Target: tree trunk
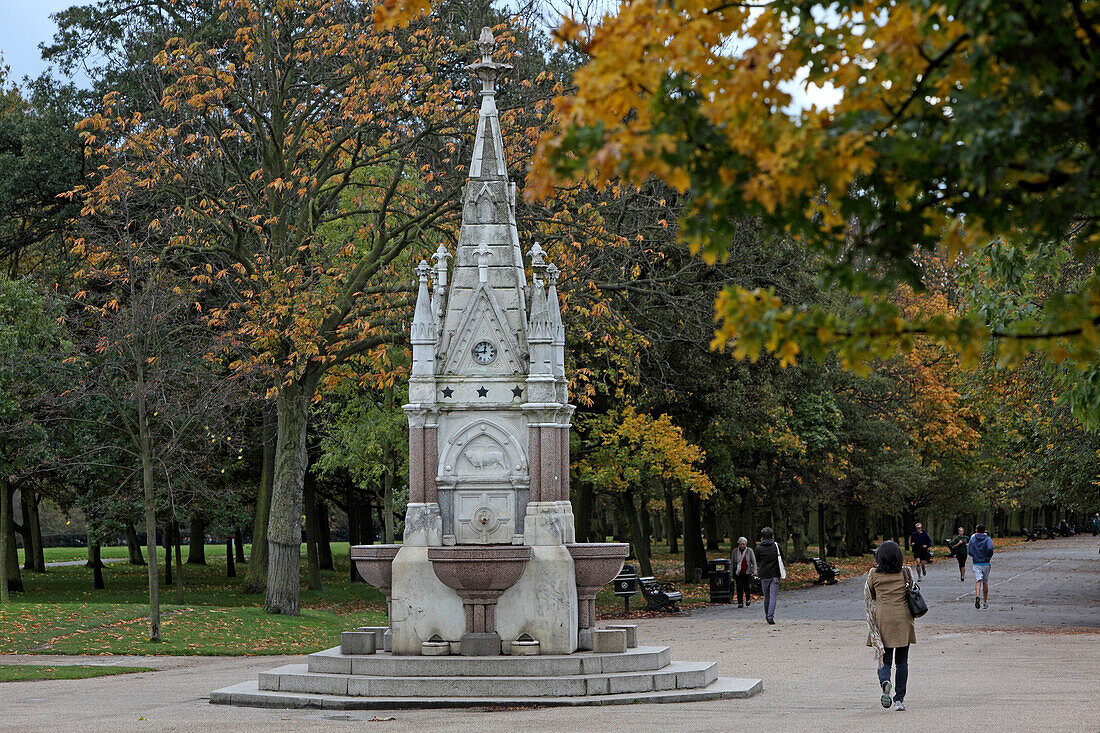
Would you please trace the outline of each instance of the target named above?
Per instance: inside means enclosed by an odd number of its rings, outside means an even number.
[[[234,541],[235,557],[237,564],[246,564],[247,561],[245,557],[243,535],[242,531],[239,528],[234,531],[233,537]]]
[[[172,520],[174,545],[175,549],[176,582],[175,591],[175,601],[177,605],[183,605],[185,601],[184,598],[184,581],[182,551],[182,539],[179,525],[176,520]]]
[[[247,593],[260,593],[265,591],[268,573],[268,542],[267,537],[270,518],[271,497],[273,493],[277,428],[276,409],[270,402],[265,402],[262,409],[263,413],[262,439],[263,449],[262,467],[256,502],[253,524],[251,548],[243,590]]]
[[[634,555],[638,564],[640,576],[652,576],[653,572],[650,553],[650,542],[642,524],[641,515],[635,503],[632,491],[625,491],[619,494],[620,504],[624,522],[630,526]]]
[[[807,529],[809,522],[808,511],[803,508],[800,502],[788,515],[788,525],[792,542],[791,554],[789,558],[791,562],[806,562]]]
[[[329,508],[327,502],[319,501],[317,511],[319,534],[319,565],[322,570],[335,570],[332,550],[331,545],[331,532]]]
[[[87,559],[85,567],[91,569],[102,568],[101,549],[98,540],[93,541],[90,533],[87,537],[87,551],[86,553]]]
[[[369,503],[365,508],[356,502],[355,487],[349,476],[345,484],[345,497],[349,529],[349,547],[365,544],[373,544],[373,528],[371,523],[370,508]],[[350,551],[349,554],[349,579],[352,583],[363,582],[354,563],[350,561]],[[370,535],[366,534],[367,529],[371,530]]]
[[[320,531],[317,513],[318,505],[315,493],[315,476],[308,469],[304,477],[303,494],[303,506],[305,514],[305,522],[307,561],[307,587],[311,590],[320,591],[321,585],[319,555]]]
[[[666,522],[663,518],[660,511],[657,511],[648,517],[654,542],[663,542],[666,537]]]
[[[577,502],[574,508],[576,537],[578,542],[588,542],[592,540],[593,489],[587,481],[577,481],[576,486]]]
[[[679,523],[676,520],[676,515],[673,496],[670,490],[666,490],[665,495],[665,515],[667,523],[666,528],[666,535],[668,539],[670,554],[678,554],[680,550],[677,543]]]
[[[306,443],[309,396],[301,394],[298,388],[285,388],[277,399],[277,415],[278,421],[274,481],[268,529],[268,577],[264,607],[268,612],[295,616],[300,614],[300,548],[302,537],[301,525],[303,484],[307,463]]]
[[[232,535],[227,535],[225,543],[226,547],[227,569],[227,578],[236,578],[236,568],[234,550],[234,541]]]
[[[817,530],[820,549],[820,556],[822,560],[826,560],[828,547],[826,541],[826,506],[823,502],[819,502],[817,516]]]
[[[692,491],[686,490],[682,494],[684,522],[683,529],[684,541],[683,545],[685,582],[696,582],[696,578],[707,578],[707,569],[706,554],[701,533],[700,500],[698,495]]]
[[[166,522],[163,534],[163,539],[165,575],[165,586],[174,586],[173,573],[172,549],[173,547],[172,522]]]
[[[10,604],[10,594],[9,579],[10,575],[8,571],[9,561],[9,534],[13,532],[11,516],[12,502],[12,493],[9,482],[6,476],[0,476],[0,575],[0,604]],[[18,571],[18,562],[16,566]]]
[[[144,361],[138,360],[137,366],[138,390],[137,388],[138,446],[142,464],[144,524],[147,537],[146,541],[149,560],[147,571],[149,606],[149,638],[151,642],[161,642],[158,558],[156,540],[155,490],[153,480],[154,467],[152,458],[151,433],[148,418],[144,387]],[[167,549],[168,545],[166,540],[166,566],[170,568]],[[166,580],[171,582],[169,569]]]
[[[704,523],[706,538],[706,551],[716,551],[721,549],[720,542],[718,522],[718,517],[712,505],[708,502],[702,502],[703,509]]]
[[[89,537],[87,549],[87,560],[86,567],[93,569],[93,588],[96,590],[105,590],[105,585],[102,571],[104,566],[101,557],[101,548],[98,540],[94,541]]]
[[[126,525],[126,535],[129,558],[129,564],[137,566],[144,566],[146,565],[135,528],[129,521]]]
[[[206,565],[205,550],[205,536],[207,524],[206,518],[198,514],[193,514],[190,521],[190,537],[187,564],[198,565]]]
[[[40,522],[39,499],[37,492],[23,488],[20,492],[20,503],[23,515],[25,560],[23,569],[39,573],[46,572]]]

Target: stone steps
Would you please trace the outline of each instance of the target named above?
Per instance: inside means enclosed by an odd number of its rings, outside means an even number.
[[[305,664],[288,665],[260,674],[259,689],[266,691],[383,698],[403,697],[414,698],[483,698],[495,696],[525,698],[585,696],[648,692],[702,688],[717,680],[716,664],[712,663],[671,662],[659,670],[590,674],[546,676],[379,676],[311,673]]]
[[[386,676],[391,677],[549,677],[591,674],[606,674],[660,670],[671,662],[671,651],[669,647],[639,647],[628,649],[625,653],[599,654],[591,652],[559,655],[472,657],[456,656],[425,657],[421,656],[395,656],[386,652],[367,655],[342,654],[339,647],[308,655],[308,672],[324,674]]]
[[[260,690],[256,681],[243,682],[211,693],[210,703],[252,707],[292,709],[357,710],[471,708],[511,707],[533,705],[550,707],[622,704],[690,702],[751,697],[762,690],[762,681],[757,679],[719,678],[702,688],[598,695],[544,697],[506,697],[502,696],[471,698],[463,697],[358,697]]]

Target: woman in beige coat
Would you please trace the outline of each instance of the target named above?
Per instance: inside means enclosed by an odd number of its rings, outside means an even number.
[[[885,709],[891,707],[891,666],[896,667],[893,703],[894,710],[905,711],[904,700],[907,682],[909,645],[916,643],[914,619],[910,613],[905,595],[906,587],[913,582],[904,565],[904,557],[900,548],[895,542],[887,540],[882,543],[876,552],[877,566],[869,571],[865,587],[865,599],[870,630],[867,645],[874,647],[879,662],[878,677],[882,692],[880,702]]]

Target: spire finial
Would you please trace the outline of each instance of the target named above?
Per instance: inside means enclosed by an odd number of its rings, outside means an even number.
[[[481,29],[479,38],[476,44],[478,49],[482,55],[481,63],[492,63],[492,55],[498,45],[493,35],[491,28],[486,26]]]
[[[494,63],[491,56],[498,46],[490,27],[483,27],[476,45],[481,54],[481,60],[477,63],[466,66],[467,70],[476,72],[482,83],[483,109],[485,105],[485,98],[494,98],[496,92],[495,85],[496,81],[501,74],[510,71],[513,67],[508,64]]]
[[[428,280],[429,266],[425,260],[421,260],[416,269],[421,283],[427,283]]]
[[[545,251],[537,241],[535,241],[529,251],[529,255],[531,259],[532,268],[542,269],[546,267],[545,255]]]

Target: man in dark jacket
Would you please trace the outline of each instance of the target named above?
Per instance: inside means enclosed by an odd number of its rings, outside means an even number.
[[[991,539],[985,532],[984,524],[977,524],[975,533],[970,538],[967,549],[968,554],[972,559],[972,566],[976,583],[975,590],[975,608],[988,608],[988,600],[990,563],[994,550]]]
[[[774,531],[769,527],[764,527],[761,532],[762,540],[755,549],[758,571],[761,582],[766,619],[769,624],[774,624],[774,615],[781,574],[780,569],[780,554],[778,546],[774,540]]]
[[[927,568],[926,564],[931,558],[929,549],[932,543],[930,536],[924,529],[922,524],[918,522],[915,526],[915,530],[912,534],[910,540],[911,547],[914,557],[914,566],[918,576],[927,576]]]

